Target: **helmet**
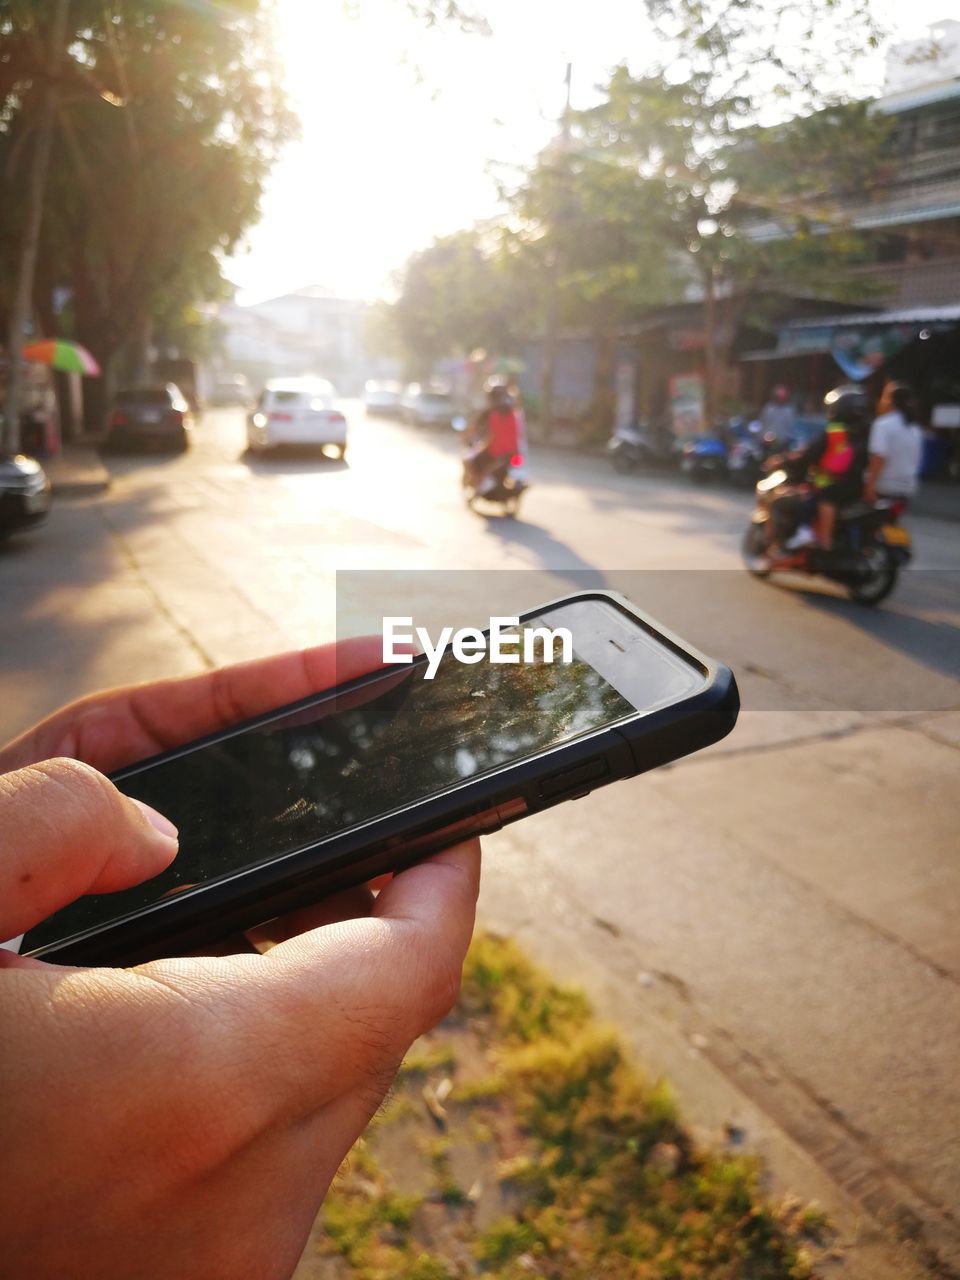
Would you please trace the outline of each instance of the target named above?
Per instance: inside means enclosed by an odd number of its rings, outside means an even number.
[[[486,386],[488,401],[491,407],[507,407],[513,402],[506,381],[491,378],[487,381]]]
[[[869,418],[869,401],[864,389],[855,385],[844,385],[829,391],[824,398],[824,407],[830,420],[855,428],[865,426]]]
[[[772,395],[773,399],[776,403],[783,404],[788,403],[790,396],[789,388],[783,384],[778,384],[773,388]]]

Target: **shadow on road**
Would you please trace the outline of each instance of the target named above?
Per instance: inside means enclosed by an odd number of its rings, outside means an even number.
[[[586,561],[567,544],[542,527],[519,519],[484,514],[485,532],[505,544],[526,549],[539,564],[559,577],[572,579],[580,589],[606,586],[605,574]]]
[[[877,608],[864,607],[842,598],[802,588],[799,593],[810,607],[846,623],[930,669],[960,681],[960,627],[945,615],[952,614],[960,619],[960,574],[946,569],[911,572],[902,584],[898,595]],[[960,703],[960,687],[956,699]]]

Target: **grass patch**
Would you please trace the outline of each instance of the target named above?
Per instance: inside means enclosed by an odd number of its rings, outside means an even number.
[[[555,985],[510,942],[481,935],[470,950],[459,1007],[445,1025],[418,1047],[401,1077],[392,1111],[419,1126],[400,1165],[391,1143],[393,1167],[378,1161],[378,1137],[393,1120],[383,1117],[366,1144],[359,1186],[348,1172],[329,1194],[313,1245],[345,1280],[439,1280],[476,1274],[503,1280],[530,1275],[569,1280],[803,1280],[811,1275],[811,1255],[829,1242],[830,1226],[821,1209],[792,1202],[777,1209],[758,1192],[758,1168],[750,1159],[697,1151],[685,1131],[667,1086],[646,1083],[627,1057],[616,1035],[596,1023],[582,994]],[[444,1132],[423,1102],[422,1090],[448,1077]],[[419,1186],[420,1197],[399,1193]]]

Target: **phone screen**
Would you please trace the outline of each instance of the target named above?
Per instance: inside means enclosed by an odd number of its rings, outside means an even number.
[[[634,716],[638,710],[681,699],[704,683],[701,673],[631,623],[611,631],[620,615],[605,603],[583,601],[526,621],[524,627],[567,625],[574,639],[573,662],[544,662],[542,648],[532,663],[463,665],[446,653],[433,680],[424,679],[425,663],[392,667],[379,679],[336,698],[322,697],[314,704],[131,774],[117,783],[121,790],[163,812],[180,830],[180,852],[167,871],[141,885],[117,893],[84,897],[36,927],[25,939],[24,950],[39,947],[147,907],[166,896],[296,852],[327,838],[448,790],[461,783]]]

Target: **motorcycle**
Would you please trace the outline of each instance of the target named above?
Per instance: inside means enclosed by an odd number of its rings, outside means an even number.
[[[845,586],[851,599],[862,604],[876,605],[894,591],[900,570],[913,557],[910,532],[898,523],[907,506],[902,499],[881,499],[872,505],[862,501],[839,509],[831,550],[809,545],[793,551],[782,549],[797,529],[804,506],[813,490],[790,474],[789,466],[778,468],[756,484],[757,504],[743,540],[743,555],[748,572],[763,580],[775,571],[795,571],[821,576]]]
[[[607,452],[613,466],[618,473],[627,474],[641,467],[660,466],[673,460],[673,438],[671,433],[652,432],[642,425],[618,425],[607,444]]]
[[[681,460],[681,472],[689,477],[694,483],[703,484],[718,476],[726,475],[728,464],[728,454],[727,445],[716,435],[700,435],[685,442],[682,449]]]
[[[530,487],[525,456],[519,453],[495,459],[479,477],[476,472],[475,459],[482,447],[467,446],[464,451],[461,484],[467,506],[476,511],[480,502],[501,506],[504,516],[515,517],[518,513],[521,496]],[[457,417],[452,424],[457,432],[465,432],[467,425],[465,418]]]
[[[752,422],[740,428],[736,433],[728,453],[727,466],[730,480],[735,486],[743,488],[754,488],[758,479],[762,477],[765,463],[782,444],[772,432],[764,432],[759,422]]]

